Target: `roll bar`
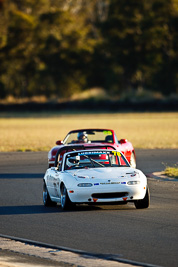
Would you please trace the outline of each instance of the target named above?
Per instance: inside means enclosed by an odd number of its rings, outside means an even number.
[[[85,145],[68,145],[64,146],[60,148],[59,149],[56,154],[55,161],[55,162],[54,166],[57,167],[58,163],[58,159],[60,154],[61,154],[62,151],[67,151],[64,153],[67,153],[69,151],[81,150],[90,149],[102,149],[100,148],[104,149],[111,148],[114,150],[116,150],[116,148],[114,146],[110,145],[87,145],[89,146]]]

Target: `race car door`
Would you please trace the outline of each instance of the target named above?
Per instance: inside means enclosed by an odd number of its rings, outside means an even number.
[[[49,193],[52,198],[57,198],[55,197],[59,198],[60,196],[59,187],[60,189],[60,180],[59,175],[60,177],[60,172],[53,167],[52,167],[49,174],[47,184],[48,189]]]

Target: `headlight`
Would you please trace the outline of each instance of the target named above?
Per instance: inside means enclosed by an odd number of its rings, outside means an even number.
[[[80,183],[76,186],[83,187],[90,187],[94,185],[91,183]]]
[[[140,181],[130,181],[126,183],[129,185],[135,185],[140,184]]]

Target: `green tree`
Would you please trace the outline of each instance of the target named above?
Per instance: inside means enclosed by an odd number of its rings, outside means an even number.
[[[66,5],[66,1],[50,1],[46,0],[36,1],[30,1],[28,0],[18,1],[13,0],[5,4],[2,11],[4,18],[7,18],[8,24],[3,24],[6,40],[1,46],[0,55],[3,63],[1,69],[1,73],[0,77],[1,83],[6,89],[6,95],[11,94],[17,97],[20,97],[44,94],[48,96],[55,94],[62,97],[69,96],[71,92],[79,90],[86,86],[86,66],[89,61],[95,45],[95,41],[92,37],[92,29],[90,23],[87,23],[86,19],[82,12],[83,6],[79,9],[75,11],[74,6]]]
[[[88,87],[101,86],[107,89],[110,94],[127,92],[132,89],[145,88],[162,92],[168,94],[178,92],[178,26],[178,0],[152,0],[148,1],[138,0],[77,0],[37,0],[0,0],[0,88],[0,98],[11,94],[17,97],[27,97],[35,95],[40,95],[64,97],[69,96],[74,92],[78,92]]]
[[[174,1],[170,0],[150,0],[149,2],[137,0],[120,1],[112,0],[109,5],[109,10],[107,20],[99,24],[103,38],[103,41],[97,52],[97,60],[99,59],[102,64],[102,70],[100,79],[107,88],[114,92],[126,92],[131,88],[136,88],[143,87],[163,92],[164,93],[176,92],[177,88],[177,69],[176,65],[177,51],[177,12],[175,12]]]

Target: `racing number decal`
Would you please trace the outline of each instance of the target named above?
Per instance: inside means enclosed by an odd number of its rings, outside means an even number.
[[[112,135],[112,132],[110,131],[104,131],[102,132],[106,135]]]
[[[114,156],[118,155],[117,156],[121,157],[121,156],[120,152],[116,151],[112,151],[112,152],[114,155]]]

